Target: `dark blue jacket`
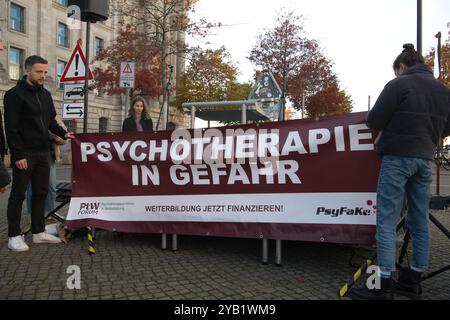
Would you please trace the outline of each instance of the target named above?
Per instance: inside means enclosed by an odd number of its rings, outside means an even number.
[[[382,91],[373,108],[369,113],[367,119],[368,127],[382,132],[381,136],[376,145],[377,152],[384,155],[393,155],[433,160],[436,146],[440,138],[450,134],[450,89],[439,81],[435,79],[430,68],[423,64],[410,67],[400,76],[389,82]]]

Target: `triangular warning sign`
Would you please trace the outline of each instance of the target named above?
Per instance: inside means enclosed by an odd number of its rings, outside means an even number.
[[[77,42],[76,46],[62,75],[60,82],[81,81],[85,79],[86,61],[85,57],[82,50],[80,42]],[[93,80],[93,75],[89,69],[89,80]]]
[[[133,71],[130,65],[127,63],[123,71],[121,72],[125,74],[127,73],[131,73],[129,74],[133,73]]]

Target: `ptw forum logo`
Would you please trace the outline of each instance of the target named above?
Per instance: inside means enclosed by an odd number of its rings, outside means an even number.
[[[81,203],[80,206],[80,208],[78,212],[78,215],[97,215],[100,207],[100,203]]]

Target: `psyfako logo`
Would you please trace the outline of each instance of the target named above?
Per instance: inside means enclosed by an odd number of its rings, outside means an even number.
[[[320,215],[329,216],[334,218],[345,215],[350,216],[370,216],[376,214],[376,207],[372,200],[368,200],[365,207],[344,207],[334,208],[318,207],[316,211],[316,215]]]
[[[80,206],[80,208],[78,212],[78,215],[94,215],[98,214],[99,206],[100,208],[100,203],[81,203]]]

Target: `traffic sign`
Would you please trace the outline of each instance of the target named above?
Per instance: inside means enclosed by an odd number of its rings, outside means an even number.
[[[84,103],[63,103],[62,118],[65,119],[82,119],[84,115]]]
[[[81,81],[85,79],[86,61],[85,57],[82,50],[80,41],[78,41],[62,75],[60,82],[66,82]],[[89,69],[89,80],[93,80],[93,75]]]
[[[126,81],[121,81],[120,83],[120,87],[123,88],[133,88],[134,86],[134,81],[130,81],[124,80]]]
[[[63,100],[65,101],[80,100],[84,99],[85,91],[84,86],[81,82],[80,84],[64,84],[64,93]]]
[[[252,89],[250,95],[249,99],[254,99],[258,100],[265,99],[280,99],[282,91],[281,90],[272,73],[268,70],[263,70],[255,85]]]
[[[134,87],[135,75],[135,63],[133,62],[121,62],[120,71],[120,87],[123,88],[132,88]]]
[[[262,108],[266,116],[270,119],[274,121],[278,119],[279,112],[282,92],[279,86],[270,70],[263,70],[260,75],[256,83],[252,89],[249,98],[251,100],[259,100],[262,104]]]

